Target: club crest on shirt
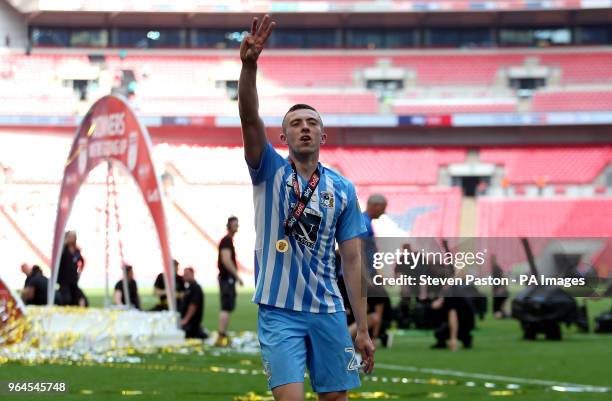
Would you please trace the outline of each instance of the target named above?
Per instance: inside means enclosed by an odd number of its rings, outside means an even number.
[[[334,208],[335,202],[334,196],[333,192],[324,191],[320,191],[320,201],[321,207],[328,208]]]

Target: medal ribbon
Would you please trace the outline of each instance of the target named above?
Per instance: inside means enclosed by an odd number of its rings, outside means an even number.
[[[288,217],[284,223],[284,231],[287,236],[291,235],[294,227],[302,216],[307,205],[313,195],[320,180],[320,175],[319,168],[316,169],[311,176],[304,191],[300,197],[299,183],[296,168],[294,162],[291,160],[292,172],[292,185],[293,191],[298,201]]]

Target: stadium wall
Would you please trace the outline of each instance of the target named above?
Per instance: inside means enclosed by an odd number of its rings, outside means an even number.
[[[0,1],[0,48],[10,47],[11,48],[25,48],[28,43],[28,31],[25,17],[18,12],[5,1]]]
[[[325,128],[328,135],[328,146],[352,146],[358,147],[429,146],[435,145],[450,146],[480,146],[495,145],[499,146],[566,145],[602,145],[612,143],[612,132],[609,125],[593,126],[566,126],[506,127],[450,127],[430,128],[422,127],[380,128],[373,127],[363,128]],[[218,127],[191,125],[178,126],[147,126],[154,144],[161,143],[214,146],[242,146],[241,130],[237,127]],[[74,136],[75,127],[18,127],[0,126],[0,134],[22,133],[26,135],[56,135],[64,137]],[[267,136],[273,144],[280,145],[279,135],[280,128],[267,126]]]

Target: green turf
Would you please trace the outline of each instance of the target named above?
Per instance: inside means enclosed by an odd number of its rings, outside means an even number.
[[[496,387],[487,389],[483,384],[488,380],[451,376],[444,374],[390,369],[382,366],[394,365],[406,368],[433,368],[477,374],[486,374],[604,386],[612,386],[610,363],[612,356],[612,336],[578,333],[574,328],[564,329],[564,340],[560,342],[522,342],[518,323],[513,320],[495,320],[489,317],[478,322],[474,349],[455,352],[429,350],[429,345],[433,342],[431,332],[413,330],[396,332],[394,344],[391,349],[378,348],[376,356],[378,365],[374,377],[364,382],[359,391],[382,391],[398,400],[437,398],[466,401],[505,398],[534,401],[549,400],[609,400],[612,394],[554,392],[548,386],[522,384],[519,390],[508,391],[505,386],[511,382],[490,380]],[[234,354],[217,354],[214,349],[204,349],[204,355],[158,354],[145,356],[141,365],[91,366],[59,366],[55,365],[27,366],[13,363],[0,365],[0,381],[64,381],[70,388],[69,394],[32,396],[31,394],[14,396],[0,393],[0,399],[85,400],[119,400],[131,397],[146,400],[231,400],[250,391],[265,394],[266,388],[263,374],[252,375],[251,370],[260,370],[259,357]],[[242,292],[231,324],[234,330],[255,330],[256,307],[249,303],[250,294]],[[205,324],[209,330],[215,329],[218,310],[218,294],[207,290]],[[587,304],[591,318],[610,307],[610,300],[592,301]],[[102,299],[99,292],[89,294],[92,305],[102,305]],[[245,369],[249,374],[228,373],[215,367]],[[394,378],[427,381],[428,383],[393,383]],[[151,305],[155,299],[151,297],[143,297],[143,305]],[[467,381],[474,381],[473,388],[466,385]],[[122,391],[137,391],[133,393],[122,395]]]

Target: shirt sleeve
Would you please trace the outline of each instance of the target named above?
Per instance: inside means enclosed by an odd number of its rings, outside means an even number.
[[[278,169],[283,166],[286,162],[275,150],[270,143],[267,143],[262,153],[260,163],[256,169],[247,164],[253,185],[257,185],[271,178]]]
[[[347,194],[347,205],[340,215],[338,219],[336,231],[336,239],[338,243],[360,236],[367,232],[366,228],[357,198],[354,186],[349,183]]]
[[[362,217],[365,225],[366,231],[359,236],[364,239],[365,239],[374,237],[374,233],[372,225],[372,220],[367,216],[363,213],[362,212]]]
[[[123,280],[119,280],[116,284],[114,288],[115,290],[119,290],[119,291],[123,292],[122,281]]]

